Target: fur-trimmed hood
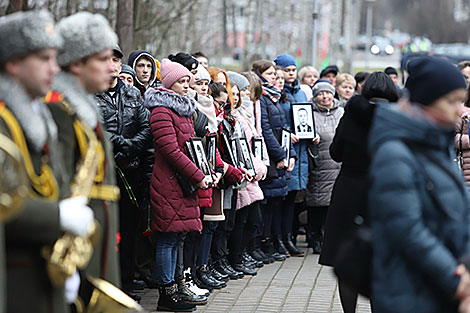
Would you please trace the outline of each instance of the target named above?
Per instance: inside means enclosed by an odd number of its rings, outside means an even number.
[[[170,108],[180,116],[188,117],[192,116],[195,110],[196,106],[196,102],[194,99],[184,96],[182,96],[170,90],[163,88],[151,88],[146,91],[145,94],[144,106],[150,110],[158,106]]]
[[[53,140],[57,140],[57,127],[52,118],[50,112],[45,105],[41,104],[36,107],[33,107],[33,102],[20,85],[4,74],[0,74],[0,99],[5,102],[5,103],[15,116],[20,123],[24,133],[29,142],[35,150],[40,151],[48,141],[48,137]]]
[[[78,116],[78,117],[94,130],[96,128],[100,115],[98,106],[95,99],[84,90],[73,75],[62,70],[55,78],[52,87],[52,89],[63,94],[65,99],[70,105],[72,109]]]

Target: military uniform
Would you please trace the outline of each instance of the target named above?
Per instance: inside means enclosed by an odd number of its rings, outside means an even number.
[[[30,186],[30,191],[20,215],[5,225],[7,280],[7,312],[67,312],[64,296],[64,288],[52,286],[47,274],[45,261],[40,252],[43,246],[52,244],[64,233],[60,226],[59,209],[59,199],[68,192],[67,187],[62,182],[67,180],[72,173],[66,173],[62,165],[57,139],[57,130],[48,110],[39,104],[34,109],[32,103],[21,87],[9,78],[2,75],[0,79],[0,129],[8,137],[14,141],[21,151]]]
[[[112,148],[102,129],[99,119],[98,108],[72,75],[63,71],[57,75],[52,87],[53,90],[46,95],[45,99],[60,130],[59,135],[59,141],[64,148],[65,167],[69,170],[76,168],[78,161],[86,154],[87,144],[86,134],[79,127],[87,127],[93,130],[99,142],[97,152],[99,156],[98,170],[91,193],[89,206],[92,208],[101,227],[101,240],[95,248],[92,258],[83,273],[106,280],[119,287],[120,281],[116,242],[118,231],[118,212],[117,203],[119,191],[116,187],[114,164],[112,157]],[[88,290],[80,293],[87,294]],[[84,288],[86,284],[82,281]]]

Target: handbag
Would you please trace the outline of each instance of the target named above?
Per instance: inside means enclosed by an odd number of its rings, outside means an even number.
[[[175,171],[174,178],[175,176],[182,190],[183,194],[185,197],[193,195],[197,192],[198,188],[199,187],[194,186],[187,178],[178,172],[176,171]]]
[[[373,254],[372,241],[372,231],[370,227],[362,217],[358,216],[355,220],[355,226],[352,232],[339,248],[334,264],[334,271],[338,278],[351,288],[356,290],[362,295],[370,298],[371,293],[372,271],[372,258]],[[434,191],[433,184],[419,160],[416,160],[416,164],[420,167],[420,172],[425,180],[426,190],[435,207],[448,216],[452,214],[439,200]],[[451,177],[464,194],[465,190],[455,176],[436,159],[432,156],[425,152],[415,143],[403,141],[413,152],[421,154],[431,162],[442,169],[447,175]],[[470,258],[464,258],[463,263],[470,267]]]

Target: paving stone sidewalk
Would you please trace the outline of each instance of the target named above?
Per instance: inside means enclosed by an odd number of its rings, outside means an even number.
[[[329,312],[342,313],[336,278],[331,268],[318,265],[318,255],[313,255],[311,251],[304,257],[292,257],[283,262],[276,262],[258,269],[258,275],[251,277],[246,277],[240,280],[229,281],[227,287],[213,292],[210,297],[207,305],[197,307],[197,313],[220,313],[224,312],[239,313],[263,313],[290,312],[294,313],[303,312],[324,313]],[[158,299],[158,291],[154,289],[146,289],[139,293],[142,297],[141,305],[149,312],[155,312]],[[359,298],[357,313],[370,313],[370,304],[365,298]],[[307,250],[305,246],[300,242],[300,248]]]

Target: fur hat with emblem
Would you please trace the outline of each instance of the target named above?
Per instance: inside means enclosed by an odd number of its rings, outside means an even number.
[[[58,48],[62,46],[62,38],[55,28],[53,19],[49,12],[43,10],[37,11],[19,12],[9,15],[0,18],[0,64],[4,64],[12,58],[24,56],[34,51],[50,48]]]
[[[57,59],[60,66],[66,66],[83,58],[100,52],[107,49],[113,49],[118,42],[117,36],[104,16],[87,12],[80,12],[73,15],[63,18],[57,25],[58,30],[64,39],[64,44],[62,49],[60,49]]]

